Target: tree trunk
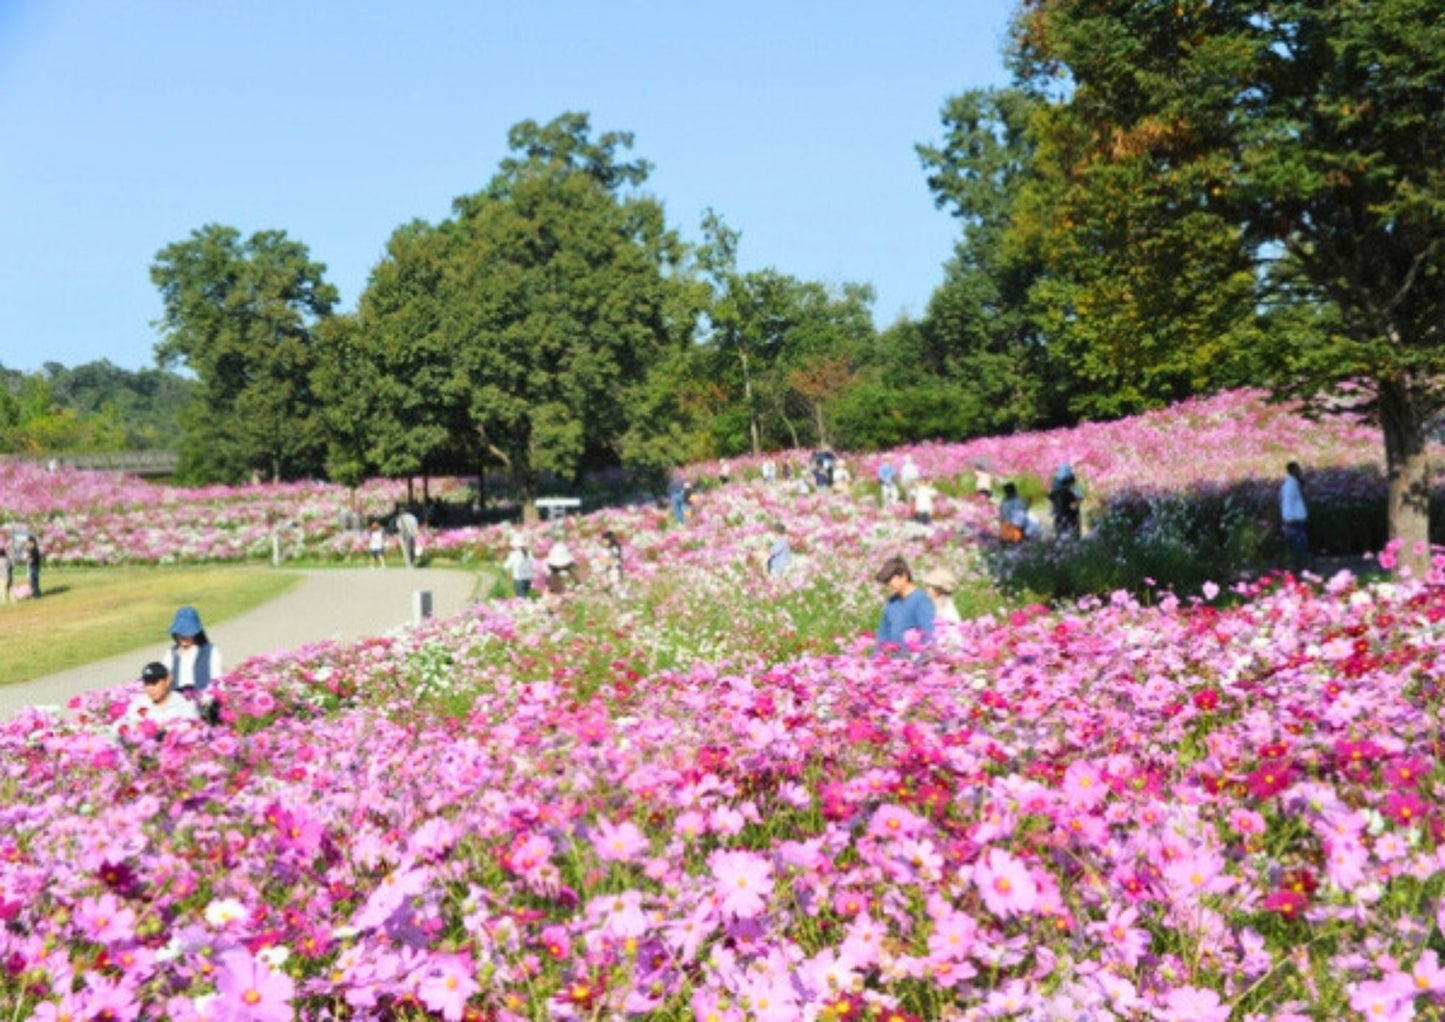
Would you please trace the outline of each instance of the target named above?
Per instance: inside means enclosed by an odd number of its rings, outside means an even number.
[[[523,499],[522,516],[523,523],[534,524],[539,521],[539,513],[536,506],[536,479],[530,475],[519,475],[516,480],[518,487]]]
[[[747,408],[752,453],[755,457],[761,453],[760,427],[754,404],[752,387],[746,351],[740,347],[739,352],[744,385],[745,404]]]
[[[820,400],[812,403],[819,440],[821,447],[825,449],[831,449],[833,445],[827,426],[823,402]]]
[[[1423,578],[1429,567],[1429,466],[1423,417],[1418,403],[1405,384],[1391,381],[1381,384],[1380,408],[1385,444],[1388,487],[1388,533],[1392,541],[1401,541],[1397,555],[1400,565],[1410,567],[1415,578]]]

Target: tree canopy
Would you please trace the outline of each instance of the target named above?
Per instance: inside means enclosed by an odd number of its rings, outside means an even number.
[[[196,374],[200,390],[185,412],[180,477],[237,479],[249,472],[280,480],[319,473],[322,466],[323,442],[310,389],[314,327],[331,312],[338,295],[324,279],[325,265],[312,261],[306,246],[287,237],[284,231],[259,231],[244,241],[234,228],[210,224],[159,251],[151,268],[152,279],[160,290],[165,311],[158,323],[163,336],[155,351],[163,365],[183,364]]]
[[[1382,424],[1391,486],[1391,534],[1413,545],[1427,537],[1424,425],[1442,403],[1442,307],[1445,303],[1445,32],[1434,6],[1417,0],[1256,0],[1222,3],[1205,0],[1026,0],[1018,22],[1019,74],[1039,94],[1056,96],[1047,138],[1067,151],[1054,160],[1067,191],[1054,209],[1071,227],[1062,237],[1096,267],[1095,282],[1117,281],[1113,294],[1132,299],[1156,324],[1192,314],[1215,336],[1225,335],[1230,323],[1278,301],[1291,309],[1312,303],[1328,311],[1294,341],[1278,332],[1261,335],[1249,372],[1282,393],[1344,402],[1376,416]],[[1168,352],[1145,352],[1143,364],[1173,372],[1180,346],[1121,329],[1113,335]],[[1108,353],[1107,339],[1089,338],[1089,352]]]

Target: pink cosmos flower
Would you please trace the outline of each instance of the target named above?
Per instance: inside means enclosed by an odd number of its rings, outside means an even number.
[[[1421,822],[1428,812],[1429,807],[1414,790],[1399,790],[1388,793],[1381,811],[1399,827],[1409,827]]]
[[[1350,1005],[1372,1022],[1408,1022],[1415,1015],[1412,990],[1389,978],[1358,983],[1351,988]]]
[[[474,978],[470,960],[462,954],[436,954],[418,975],[413,976],[417,995],[426,1007],[441,1014],[449,1022],[461,1022],[469,998],[481,988]]]
[[[1392,761],[1384,767],[1383,774],[1386,783],[1396,788],[1416,787],[1433,769],[1431,761],[1423,757],[1407,756]]]
[[[1038,902],[1038,888],[1027,867],[1004,850],[991,847],[984,858],[975,865],[973,879],[990,912],[1005,918],[1032,911]]]
[[[1100,767],[1088,760],[1080,759],[1073,762],[1066,771],[1063,780],[1063,793],[1068,804],[1077,808],[1088,808],[1098,805],[1109,792]]]
[[[216,981],[219,997],[215,1004],[215,1012],[219,1022],[289,1022],[294,1016],[291,1002],[295,993],[294,983],[285,973],[272,969],[246,951],[238,949],[222,953]]]
[[[593,848],[600,860],[625,862],[632,861],[649,847],[647,839],[631,820],[624,820],[618,825],[602,819],[598,824],[592,838]]]
[[[723,913],[741,918],[751,918],[764,912],[772,888],[773,870],[768,860],[757,854],[746,851],[717,850],[711,854],[708,861],[716,884],[714,892]]]
[[[1445,969],[1441,968],[1436,952],[1427,948],[1412,967],[1410,976],[1415,990],[1418,994],[1430,993],[1438,995],[1445,991]]]
[[[1092,924],[1090,928],[1100,936],[1108,950],[1129,968],[1135,968],[1144,952],[1148,950],[1151,939],[1147,931],[1137,927],[1139,912],[1136,908],[1114,906],[1103,922]]]
[[[136,916],[134,911],[126,907],[111,893],[107,892],[98,899],[87,899],[76,906],[75,921],[86,939],[103,944],[109,944],[133,939]]]
[[[1163,1007],[1164,1011],[1158,1017],[1163,1022],[1227,1022],[1231,1012],[1230,1006],[1220,1003],[1219,995],[1212,990],[1186,986],[1173,989],[1166,995]]]

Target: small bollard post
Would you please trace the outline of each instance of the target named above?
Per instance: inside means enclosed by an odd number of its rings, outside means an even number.
[[[419,624],[432,616],[432,592],[428,590],[415,590],[412,595],[412,616],[413,624]]]

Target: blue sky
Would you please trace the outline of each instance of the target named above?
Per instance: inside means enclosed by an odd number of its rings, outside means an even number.
[[[634,132],[633,154],[655,165],[646,189],[665,204],[669,222],[691,240],[709,206],[742,233],[739,262],[744,270],[772,267],[807,280],[873,283],[877,325],[922,313],[959,232],[952,217],[934,207],[913,146],[941,137],[940,110],[948,95],[1007,82],[1001,51],[1015,0],[642,2],[309,0],[0,0],[0,365],[33,371],[49,360],[71,365],[102,358],[131,369],[152,365],[160,300],[147,271],[157,251],[209,222],[251,231],[280,228],[307,245],[351,310],[392,229],[412,219],[443,220],[454,197],[481,189],[506,153],[506,130],[524,118],[544,122],[569,109],[588,112],[594,131]]]

